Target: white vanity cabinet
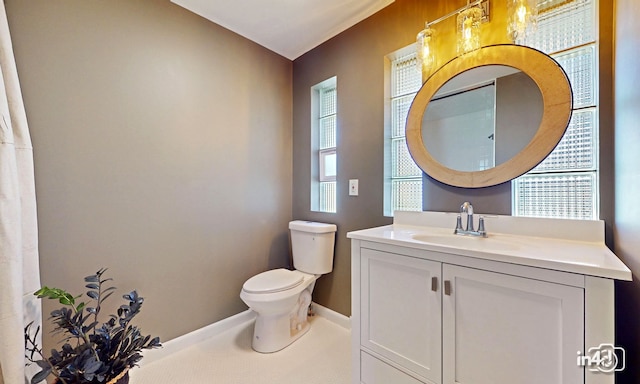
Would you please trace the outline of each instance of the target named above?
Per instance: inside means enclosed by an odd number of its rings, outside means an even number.
[[[601,384],[614,382],[614,373],[605,373],[579,364],[579,358],[588,348],[604,344],[613,344],[613,278],[530,265],[538,263],[501,257],[498,251],[493,257],[486,247],[482,251],[410,241],[424,229],[396,225],[349,233],[352,243],[352,338],[353,382],[371,384],[421,383],[438,384]],[[620,262],[618,274],[626,276],[625,266]],[[524,247],[522,242],[511,248]],[[539,252],[548,251],[541,245]],[[516,252],[510,256],[523,257]]]

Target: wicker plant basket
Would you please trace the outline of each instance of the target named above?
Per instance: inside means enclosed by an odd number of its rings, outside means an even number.
[[[128,384],[129,380],[128,369],[126,369],[117,376],[111,380],[104,384]],[[52,383],[55,384],[61,384],[61,382],[57,379]]]

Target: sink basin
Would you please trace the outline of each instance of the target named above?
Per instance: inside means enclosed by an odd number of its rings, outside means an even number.
[[[412,236],[414,240],[448,247],[472,249],[477,250],[490,252],[491,251],[508,251],[518,249],[519,245],[503,239],[499,239],[494,236],[489,235],[487,238],[471,236],[465,236],[452,234],[426,234],[417,234]]]

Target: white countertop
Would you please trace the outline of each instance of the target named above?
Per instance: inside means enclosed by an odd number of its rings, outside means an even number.
[[[512,218],[508,216],[489,216],[485,218],[488,234],[488,238],[478,238],[454,235],[455,214],[438,215],[430,212],[400,214],[396,213],[393,225],[348,232],[348,238],[432,251],[454,254],[483,259],[586,275],[622,280],[632,280],[631,270],[603,243],[604,234],[594,235],[594,233],[604,229],[603,223],[596,221],[579,228],[577,232],[571,228],[577,221],[542,219]],[[492,227],[498,228],[505,232],[512,228],[514,233],[499,233],[491,231]],[[443,224],[454,223],[449,229]],[[536,231],[543,235],[536,237]],[[551,226],[554,231],[548,231]],[[429,225],[415,225],[421,223]]]

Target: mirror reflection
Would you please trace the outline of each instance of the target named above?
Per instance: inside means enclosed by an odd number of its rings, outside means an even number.
[[[446,167],[455,170],[468,172],[488,170],[507,161],[520,152],[533,138],[541,123],[544,105],[541,92],[536,83],[526,74],[515,68],[504,65],[488,65],[474,68],[461,73],[447,81],[436,93],[430,101],[423,116],[421,128],[423,144],[434,159]]]

